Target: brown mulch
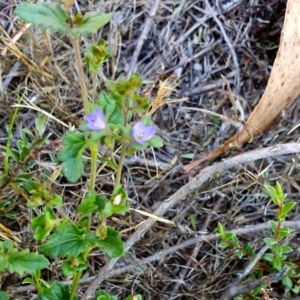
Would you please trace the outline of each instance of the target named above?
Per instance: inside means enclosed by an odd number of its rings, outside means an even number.
[[[236,129],[229,123],[196,110],[199,108],[229,117],[236,117],[246,120],[264,91],[278,47],[283,20],[286,1],[266,0],[262,1],[254,0],[211,1],[212,13],[203,0],[161,0],[135,65],[132,65],[132,58],[154,2],[145,0],[129,1],[101,1],[76,1],[82,13],[94,8],[112,14],[112,21],[100,31],[97,37],[90,37],[82,40],[82,50],[87,42],[102,37],[113,46],[114,54],[98,76],[99,84],[98,91],[105,87],[105,80],[127,76],[133,66],[146,82],[140,92],[148,95],[151,102],[156,97],[160,82],[164,82],[175,90],[167,96],[173,100],[187,98],[179,101],[168,101],[153,114],[153,119],[165,144],[163,148],[154,151],[148,150],[128,159],[124,168],[123,179],[128,191],[130,204],[133,208],[151,213],[166,199],[191,180],[180,171],[180,166],[211,151],[233,135]],[[166,213],[163,218],[176,222],[176,226],[157,221],[116,265],[115,269],[132,265],[131,269],[102,282],[100,288],[124,300],[130,293],[141,294],[146,299],[221,299],[227,288],[247,266],[249,259],[237,259],[232,249],[222,249],[218,247],[219,240],[203,241],[175,250],[141,266],[133,266],[137,259],[143,259],[203,234],[215,233],[219,221],[227,231],[262,224],[275,219],[276,210],[262,190],[262,171],[268,167],[268,182],[272,184],[279,180],[290,200],[297,201],[299,194],[299,159],[295,154],[257,160],[218,174]],[[79,125],[84,115],[81,101],[72,45],[68,37],[41,31],[32,25],[6,54],[0,57],[0,169],[4,157],[8,126],[21,92],[26,88],[28,100],[66,124]],[[297,131],[287,134],[299,121],[299,101],[295,101],[289,109],[283,112],[281,120],[268,131],[240,150],[244,152],[284,143],[298,141]],[[15,232],[27,247],[35,247],[29,222],[35,216],[24,204],[22,196],[6,188],[2,193],[2,199],[13,199],[18,205],[18,218],[3,218],[2,223]],[[24,25],[13,13],[15,5],[26,1],[0,1],[0,52],[4,50],[10,41]],[[53,192],[62,194],[64,198],[63,212],[71,218],[77,213],[73,206],[81,201],[77,195],[86,188],[86,177],[76,184],[69,184],[61,175],[49,186]],[[120,217],[111,219],[112,224],[122,231],[122,240],[127,241],[146,216],[132,212]],[[31,108],[20,108],[11,142],[14,148],[23,128],[32,128],[38,112]],[[79,300],[89,285],[107,260],[101,253],[93,253],[89,259],[89,268],[79,292]],[[56,154],[58,150],[55,144],[36,158],[35,180],[43,178],[45,165],[53,166],[48,154]],[[263,238],[269,236],[269,230],[241,234],[241,241],[250,243],[257,253],[264,245]],[[14,299],[35,299],[35,292],[18,289],[21,285],[21,279],[2,276],[3,287],[13,286],[14,291],[20,291]],[[113,177],[109,169],[104,169],[99,176],[97,188],[99,194],[111,192]],[[50,118],[47,129],[53,141],[60,140],[67,128]],[[238,116],[234,116],[234,110],[221,75],[225,76],[229,82],[236,101]],[[60,273],[59,264],[54,262],[46,280],[54,279],[65,280]],[[296,258],[300,235],[294,232],[288,244],[296,250],[290,256]],[[272,296],[282,300],[285,293],[284,288],[278,283]],[[154,161],[172,169],[163,171],[156,169]],[[86,74],[87,89],[92,92],[92,79]],[[295,220],[299,209],[297,205],[288,219]],[[213,13],[222,24],[222,29],[215,21]],[[191,224],[191,218],[195,218],[195,228]],[[239,152],[232,152],[229,157],[234,157]],[[254,299],[244,294],[244,299]]]

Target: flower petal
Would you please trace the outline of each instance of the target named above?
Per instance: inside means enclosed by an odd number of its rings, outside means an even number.
[[[132,136],[137,143],[142,144],[147,141],[149,140],[155,135],[156,131],[156,127],[154,126],[148,126],[143,123],[140,121],[139,121],[133,125],[131,133]]]
[[[96,108],[94,113],[86,115],[87,127],[91,130],[102,130],[104,129],[106,125],[106,121],[105,116],[101,109],[97,108]]]

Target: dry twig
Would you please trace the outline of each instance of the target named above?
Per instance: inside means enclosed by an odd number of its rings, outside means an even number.
[[[188,183],[182,187],[170,197],[161,203],[160,205],[153,214],[159,217],[164,215],[164,214],[194,191],[198,189],[211,178],[215,174],[233,168],[238,168],[241,164],[245,164],[261,159],[300,152],[300,143],[290,143],[288,144],[281,144],[274,146],[253,151],[239,155],[219,163],[213,165],[204,169]],[[107,278],[107,276],[111,271],[118,260],[115,258],[108,261],[106,265],[101,269],[92,284],[88,288],[82,298],[82,300],[87,300],[93,298],[92,294],[95,292],[101,282]],[[149,220],[139,227],[127,241],[125,245],[125,251],[128,251],[135,243],[141,239],[144,234],[155,222],[153,219],[147,219]]]
[[[159,4],[160,0],[155,0],[151,9],[149,13],[149,15],[146,21],[142,32],[138,41],[137,46],[133,54],[133,55],[130,68],[127,75],[127,78],[130,78],[133,73],[136,66],[137,61],[141,50],[144,43],[144,41],[147,37],[148,31],[149,33],[151,23],[153,18],[154,17]]]

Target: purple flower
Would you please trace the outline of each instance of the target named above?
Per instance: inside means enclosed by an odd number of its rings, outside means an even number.
[[[148,126],[143,123],[139,121],[140,122],[135,123],[132,128],[131,134],[134,139],[137,143],[142,144],[145,142],[146,142],[151,139],[155,135],[156,131],[156,126]]]
[[[94,113],[86,115],[87,125],[88,129],[93,130],[102,130],[105,128],[106,124],[106,120],[104,114],[101,109],[97,108],[96,108]]]

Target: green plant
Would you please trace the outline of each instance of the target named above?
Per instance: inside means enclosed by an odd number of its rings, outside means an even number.
[[[146,112],[148,108],[148,100],[137,92],[142,82],[140,77],[136,74],[127,79],[121,77],[116,82],[106,81],[107,91],[96,95],[96,79],[95,75],[109,57],[111,50],[102,38],[95,44],[88,44],[84,57],[89,70],[92,74],[94,87],[92,97],[93,101],[89,101],[83,71],[79,45],[80,37],[96,32],[110,21],[110,16],[100,12],[90,12],[84,15],[78,14],[72,15],[70,9],[73,4],[73,0],[65,0],[63,5],[46,3],[21,5],[16,8],[16,14],[25,21],[41,26],[43,30],[48,29],[52,32],[67,33],[73,42],[85,115],[85,118],[77,130],[68,130],[62,138],[62,147],[57,156],[51,155],[53,164],[61,160],[64,175],[71,182],[76,182],[82,177],[87,162],[82,157],[83,152],[89,149],[91,157],[89,183],[89,189],[77,209],[79,218],[74,220],[66,216],[58,218],[54,209],[63,204],[63,196],[50,193],[45,183],[32,180],[31,170],[36,162],[34,158],[47,144],[50,136],[46,134],[46,117],[42,114],[36,121],[36,134],[25,128],[21,134],[21,138],[17,143],[17,149],[13,149],[8,141],[4,173],[1,179],[1,188],[12,186],[25,196],[26,204],[37,213],[30,225],[35,229],[34,237],[40,244],[35,252],[29,253],[29,250],[18,251],[11,243],[5,242],[0,244],[3,253],[1,271],[7,270],[21,274],[26,273],[33,276],[25,279],[23,283],[30,283],[37,287],[39,299],[67,299],[72,300],[77,299],[78,284],[83,272],[87,267],[87,259],[92,250],[100,249],[109,257],[119,257],[124,255],[124,244],[115,228],[107,225],[107,219],[113,215],[122,215],[128,211],[130,207],[126,204],[127,193],[121,183],[121,172],[126,155],[151,147],[159,147],[163,145],[161,138],[155,135],[156,129]],[[113,192],[109,197],[97,194],[95,188],[97,161],[105,163],[115,172],[116,176]],[[73,276],[73,282],[71,289],[58,281],[44,282],[41,271],[50,264],[47,258],[63,260],[61,268],[63,276]],[[110,157],[99,157],[98,152],[99,143],[104,144],[110,153]],[[111,299],[118,299],[102,291],[97,291],[96,300]],[[115,160],[113,153],[117,146],[122,148],[119,161]],[[0,208],[7,213],[14,207],[8,203]],[[96,230],[91,230],[91,219],[98,221]],[[127,297],[127,299],[141,299],[140,295]],[[44,176],[49,177],[49,171],[45,171]],[[3,297],[10,297],[4,291]],[[14,168],[14,172],[9,172],[9,168]],[[14,118],[10,126],[12,130]]]
[[[269,221],[270,228],[272,233],[271,237],[264,238],[264,241],[267,246],[269,251],[263,255],[261,261],[257,263],[256,268],[254,268],[250,274],[251,280],[263,278],[266,274],[271,274],[281,269],[285,266],[288,267],[288,271],[282,280],[282,284],[294,293],[298,294],[300,289],[300,281],[296,279],[300,277],[295,270],[298,266],[289,260],[287,254],[293,251],[291,247],[285,244],[288,236],[291,232],[291,229],[287,227],[282,227],[282,222],[286,220],[288,213],[293,209],[296,204],[295,202],[285,202],[286,196],[283,192],[280,184],[276,182],[275,188],[267,184],[264,185],[265,192],[270,196],[273,202],[277,207],[276,221],[272,220]],[[255,257],[255,253],[250,243],[243,243],[242,246],[236,235],[231,232],[225,232],[223,226],[219,223],[217,227],[217,235],[222,239],[218,246],[221,248],[225,248],[229,247],[234,249],[236,255],[240,260],[243,256],[251,259]],[[257,288],[250,293],[255,297],[261,292],[261,288]],[[261,299],[261,296],[258,296],[254,299]],[[240,299],[237,296],[236,299]]]

